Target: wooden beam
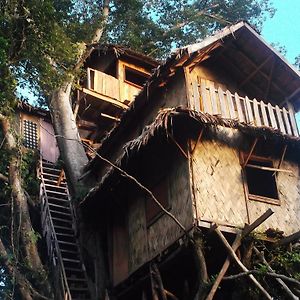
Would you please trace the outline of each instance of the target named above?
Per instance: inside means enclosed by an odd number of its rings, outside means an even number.
[[[295,241],[300,239],[300,231],[297,232],[286,237],[282,239],[278,242],[276,243],[281,246],[287,244],[288,244]]]
[[[275,58],[273,57],[272,65],[271,68],[268,80],[267,89],[266,87],[265,97],[263,97],[267,100],[269,93],[271,83],[273,75],[273,73],[275,65]]]
[[[246,236],[250,233],[267,219],[274,213],[271,209],[268,209],[267,211],[252,223],[250,225],[246,224],[244,229],[236,235],[236,237],[232,245],[233,252],[234,251],[235,251],[240,247],[242,240],[242,238]],[[230,263],[230,256],[227,256],[227,257],[215,281],[214,282],[209,294],[206,299],[207,300],[212,300],[219,286],[229,267]],[[215,228],[217,227],[216,225]]]
[[[197,146],[201,139],[203,134],[204,128],[202,128],[199,134],[196,142],[191,152],[192,156],[194,154],[194,150],[195,151]]]
[[[245,167],[247,164],[253,152],[258,141],[258,137],[257,139],[256,137],[252,145],[248,155],[245,161],[242,166],[243,167]]]
[[[235,42],[232,43],[232,44],[236,51],[237,49],[238,51],[249,63],[250,64],[254,67],[258,67],[257,66],[248,55],[245,54]],[[273,82],[272,85],[279,91],[281,95],[285,98],[286,95],[285,94],[277,84]],[[267,75],[263,72],[260,70],[259,69],[260,74],[266,78],[268,81],[268,75]]]
[[[238,88],[240,88],[244,86],[252,77],[260,71],[262,67],[266,65],[273,56],[271,55],[266,59],[258,66],[256,66],[256,69],[247,77],[239,84],[238,83]]]
[[[226,249],[230,255],[235,261],[242,271],[247,272],[249,271],[240,260],[222,233],[217,227],[215,230],[215,231],[220,239],[224,245]],[[254,284],[261,292],[265,297],[267,299],[272,300],[273,298],[271,296],[265,289],[257,280],[251,273],[249,276],[249,278]]]
[[[300,87],[298,87],[294,92],[287,97],[285,101],[289,101],[290,100],[299,92],[300,92]]]
[[[123,109],[127,109],[129,106],[120,101],[117,100],[102,94],[85,88],[81,88],[81,91],[85,93],[86,94],[90,95],[102,101],[107,102],[115,106]]]
[[[278,168],[279,170],[282,164],[286,153],[287,147],[287,145],[285,145],[279,162],[277,169]],[[275,171],[273,175],[275,175],[277,171]]]
[[[267,171],[270,171],[281,172],[293,174],[293,171],[285,169],[281,169],[269,167],[255,165],[251,164],[247,164],[245,167],[253,168],[255,169],[259,169]]]
[[[115,117],[104,113],[100,113],[100,116],[106,118],[119,122],[120,122],[120,118]]]

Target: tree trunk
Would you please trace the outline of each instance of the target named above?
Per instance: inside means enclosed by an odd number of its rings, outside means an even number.
[[[83,168],[88,161],[86,154],[80,140],[75,118],[71,106],[71,90],[74,77],[71,76],[53,93],[49,107],[51,112],[54,129],[57,136],[57,140],[61,156],[64,163],[68,182],[72,195],[76,197],[80,197],[84,191],[83,190],[83,184],[78,181],[82,174]]]

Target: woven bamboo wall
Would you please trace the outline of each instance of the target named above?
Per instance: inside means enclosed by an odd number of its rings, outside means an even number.
[[[161,252],[179,238],[183,233],[170,217],[166,215],[159,217],[154,223],[147,227],[145,213],[145,201],[147,200],[141,197],[131,201],[128,208],[129,244],[129,273],[133,272],[140,266]],[[180,157],[168,172],[168,196],[170,201],[171,207],[169,211],[178,218],[181,223],[188,228],[192,225],[193,220],[192,209],[192,205],[190,193],[188,170],[188,163],[186,159]]]
[[[249,221],[252,222],[270,207],[275,213],[256,230],[262,232],[269,228],[283,230],[285,235],[290,234],[300,229],[300,198],[299,169],[298,164],[285,160],[281,168],[292,170],[293,174],[279,172],[277,182],[281,206],[246,199],[243,183],[242,170],[239,159],[238,146],[243,144],[243,140],[240,140],[241,136],[236,139],[239,135],[237,130],[222,130],[219,134],[215,133],[215,138],[211,139],[205,139],[197,145],[196,149],[192,158],[192,171],[194,178],[194,184],[196,208],[196,212],[198,220],[203,221],[214,222],[225,225],[240,227],[248,222],[246,203],[247,200],[249,211]],[[224,136],[228,136],[227,142]],[[277,160],[274,165],[278,164]]]

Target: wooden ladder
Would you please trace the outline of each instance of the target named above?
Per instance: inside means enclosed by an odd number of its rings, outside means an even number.
[[[42,212],[41,214],[42,220],[43,235],[46,240],[49,258],[55,268],[59,267],[63,289],[64,299],[70,300],[91,299],[84,265],[82,261],[80,250],[76,236],[76,227],[73,207],[70,200],[67,184],[64,179],[58,186],[57,182],[60,176],[61,170],[51,163],[47,162],[41,160],[40,169],[41,189],[40,198],[41,196]]]

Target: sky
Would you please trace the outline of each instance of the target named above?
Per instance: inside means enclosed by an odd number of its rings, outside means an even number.
[[[263,38],[269,43],[274,43],[279,42],[281,45],[286,47],[287,51],[286,57],[290,63],[294,63],[295,57],[300,54],[300,0],[272,0],[274,6],[277,10],[273,18],[268,18],[266,22],[264,23],[262,33]]]

